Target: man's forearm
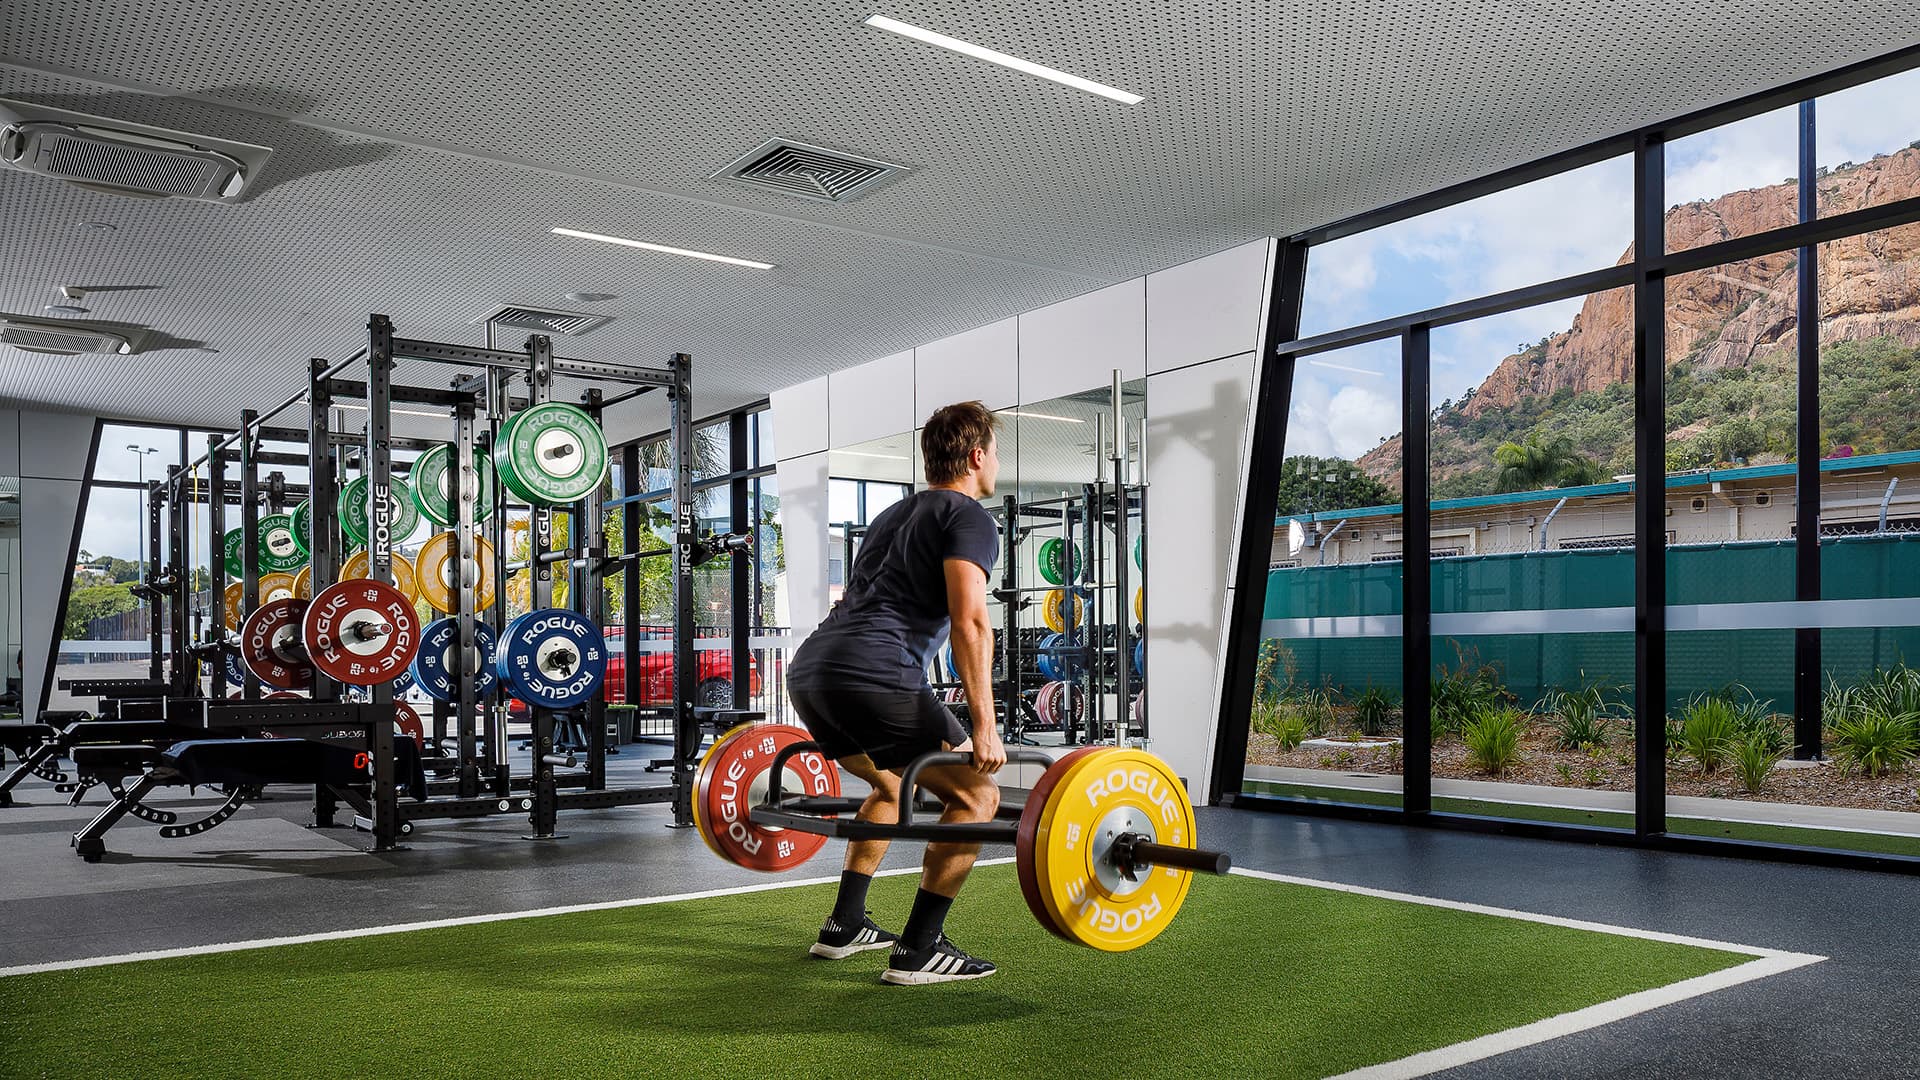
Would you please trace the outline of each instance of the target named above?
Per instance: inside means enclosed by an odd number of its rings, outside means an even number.
[[[993,647],[991,626],[982,621],[978,623],[956,623],[954,629],[954,658],[967,700],[973,729],[976,735],[997,730],[991,682],[992,651]]]

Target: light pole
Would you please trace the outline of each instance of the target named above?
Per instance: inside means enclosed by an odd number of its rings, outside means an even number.
[[[146,566],[145,559],[148,544],[146,507],[145,503],[144,462],[146,456],[158,452],[157,448],[142,448],[137,444],[127,444],[127,449],[136,455],[139,484],[136,501],[137,507],[136,515],[140,523],[141,535],[140,549],[136,554],[136,562],[139,568],[139,579],[143,584]]]

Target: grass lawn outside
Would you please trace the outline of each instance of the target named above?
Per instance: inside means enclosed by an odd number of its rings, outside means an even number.
[[[878,982],[884,951],[830,963],[804,953],[834,895],[831,882],[472,920],[300,942],[61,969],[0,971],[0,1077],[294,1076],[1053,1076],[1090,1070],[1112,1076],[1322,1077],[1370,1067],[1365,1076],[1410,1076],[1819,959],[1605,928],[1265,875],[1198,879],[1173,927],[1134,953],[1101,954],[1050,937],[1027,914],[1011,865],[977,869],[947,925],[955,940],[1002,966],[991,979],[929,987],[891,987]],[[906,874],[876,880],[870,903],[882,925],[900,924],[917,880]]]
[[[1666,831],[1670,834],[1920,857],[1920,837],[1687,817],[1668,814]],[[1635,824],[1632,814],[1607,811],[1436,795],[1432,797],[1433,810],[1440,812],[1618,829],[1630,832]],[[1249,793],[1307,800],[1398,807],[1402,800],[1398,792],[1289,783],[1248,778],[1243,785]]]

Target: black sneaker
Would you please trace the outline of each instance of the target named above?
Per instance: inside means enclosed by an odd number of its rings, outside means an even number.
[[[897,943],[897,935],[884,931],[865,915],[858,924],[844,927],[831,916],[824,923],[818,938],[809,951],[813,956],[828,959],[843,959],[860,952],[889,947]]]
[[[900,944],[894,946],[888,968],[881,976],[884,982],[900,985],[913,985],[983,978],[994,974],[997,969],[991,962],[971,956],[956,946],[941,933],[927,949],[911,950]]]

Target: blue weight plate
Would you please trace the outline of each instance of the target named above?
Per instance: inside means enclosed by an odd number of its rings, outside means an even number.
[[[222,648],[225,670],[225,682],[229,689],[243,687],[245,682],[245,668],[237,651]]]
[[[1061,678],[1059,672],[1052,660],[1052,651],[1061,635],[1056,632],[1047,635],[1040,640],[1036,663],[1036,667],[1043,678],[1049,681],[1057,681]]]
[[[1138,675],[1144,675],[1145,661],[1145,638],[1138,638],[1133,649],[1133,672]]]
[[[604,679],[608,653],[601,632],[582,615],[567,609],[550,608],[533,611],[510,622],[496,648],[496,673],[506,683],[514,697],[533,707],[563,708],[586,701],[597,693]]]
[[[423,632],[421,648],[409,670],[409,675],[429,697],[441,701],[453,701],[458,693],[452,671],[457,659],[455,645],[458,628],[457,619],[443,618],[430,623]],[[496,650],[496,640],[492,627],[477,620],[474,624],[474,656],[472,664],[473,694],[476,700],[483,698],[492,691],[498,677],[493,660]]]

